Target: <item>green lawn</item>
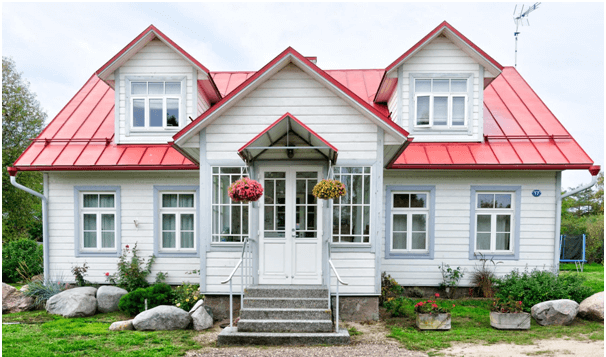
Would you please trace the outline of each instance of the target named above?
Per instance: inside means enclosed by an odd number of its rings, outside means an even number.
[[[386,323],[391,326],[391,334],[387,336],[397,339],[409,350],[434,351],[450,347],[452,342],[492,344],[499,343],[532,344],[533,340],[567,336],[571,338],[599,340],[604,340],[604,323],[591,322],[577,319],[571,326],[540,326],[532,319],[531,329],[526,331],[498,330],[491,328],[489,318],[489,310],[490,300],[484,299],[466,299],[464,300],[451,300],[457,306],[452,311],[452,328],[448,331],[419,331],[415,325],[415,316],[412,309],[405,317],[387,319]],[[415,303],[422,300],[414,300]]]
[[[75,356],[183,356],[187,350],[197,349],[202,347],[192,338],[200,332],[191,330],[146,332],[136,331],[123,331],[117,332],[108,330],[111,323],[117,321],[124,320],[128,318],[120,313],[100,314],[89,318],[76,318],[68,319],[54,315],[50,315],[43,311],[31,311],[22,313],[3,315],[3,322],[22,322],[17,325],[2,325],[2,356],[47,356],[52,355]]]
[[[595,292],[599,292],[604,291],[604,266],[600,264],[596,263],[588,264],[585,265],[582,273],[578,272],[587,279],[583,285],[591,287]],[[569,263],[567,264],[560,264],[560,270],[561,274],[578,274],[574,263]]]

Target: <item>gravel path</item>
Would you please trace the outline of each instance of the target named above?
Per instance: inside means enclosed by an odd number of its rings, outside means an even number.
[[[320,346],[308,347],[300,346],[282,347],[266,346],[244,347],[216,347],[216,339],[221,330],[218,323],[210,330],[197,336],[196,340],[205,347],[199,350],[187,352],[187,357],[211,356],[234,357],[254,356],[267,357],[271,356],[288,357],[311,357],[340,356],[352,357],[371,356],[389,357],[393,356],[414,357],[428,357],[426,353],[415,351],[410,351],[400,347],[399,341],[385,337],[389,332],[383,323],[364,324],[348,322],[346,327],[354,327],[363,334],[352,336],[352,344],[347,346]],[[564,338],[559,339],[541,340],[532,345],[496,344],[489,345],[469,344],[453,344],[453,347],[439,351],[439,355],[447,357],[500,357],[537,356],[546,357],[567,356],[600,357],[604,356],[604,341],[580,341]]]

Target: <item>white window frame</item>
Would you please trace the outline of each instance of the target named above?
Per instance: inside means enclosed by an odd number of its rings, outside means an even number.
[[[197,198],[196,191],[185,190],[181,191],[163,190],[158,192],[158,211],[159,229],[158,246],[159,252],[183,252],[192,253],[197,251],[197,240],[196,238],[198,233]],[[193,215],[194,226],[193,235],[193,247],[189,248],[181,248],[181,215],[188,214]],[[174,214],[175,216],[175,248],[167,248],[163,246],[163,215]],[[184,194],[193,196],[193,207],[163,207],[163,195],[167,194],[177,195],[177,205],[180,201],[178,196]]]
[[[134,134],[138,133],[155,132],[177,132],[185,126],[186,108],[185,104],[187,91],[187,79],[182,77],[166,76],[159,76],[155,77],[129,77],[125,78],[127,103],[129,107],[127,112],[129,117],[127,121],[129,124],[128,132]],[[132,84],[140,82],[164,82],[176,82],[180,83],[181,94],[132,94]],[[149,99],[163,99],[162,104],[162,127],[150,127],[149,108]],[[179,114],[177,126],[167,126],[166,114],[167,108],[167,99],[178,99],[178,106]],[[145,126],[141,127],[134,126],[134,100],[141,99],[145,100],[144,119]]]
[[[443,78],[421,77],[416,77],[413,79],[415,82],[414,98],[415,108],[413,120],[415,128],[453,129],[467,129],[469,120],[468,115],[468,95],[470,83],[470,78]],[[449,88],[451,80],[466,80],[467,84],[467,92],[451,92],[453,91],[437,93],[432,91],[434,80],[449,80]],[[448,97],[447,121],[447,125],[434,125],[434,97]],[[464,125],[452,125],[453,97],[464,97]],[[429,124],[417,124],[417,115],[419,110],[418,99],[419,96],[424,97],[429,96]],[[416,80],[431,80],[431,87],[429,92],[417,92],[416,87]]]
[[[118,214],[117,205],[118,196],[115,192],[101,191],[79,191],[79,242],[80,251],[84,253],[96,252],[105,253],[110,253],[115,252],[118,248],[119,241],[118,238]],[[102,248],[102,215],[106,215],[108,214],[113,214],[114,218],[114,247]],[[96,215],[96,247],[84,247],[84,214],[90,215],[92,214]],[[100,199],[99,195],[112,195],[114,198],[114,207],[84,207],[84,195],[98,195],[98,203]]]
[[[391,210],[390,215],[391,225],[391,229],[389,242],[391,251],[395,253],[429,253],[430,238],[429,225],[431,208],[430,210],[430,191],[391,191]],[[425,215],[425,249],[412,249],[412,216],[415,214],[421,214]],[[396,231],[394,224],[394,216],[407,214],[407,224],[406,249],[395,249],[393,237],[395,233],[401,233],[401,231]],[[410,207],[406,208],[402,207],[395,207],[395,196],[401,194],[426,194],[425,207]]]
[[[345,165],[341,166],[337,166],[333,168],[334,178],[342,181],[342,176],[347,175],[352,178],[349,184],[353,184],[353,176],[361,176],[362,188],[362,203],[355,204],[350,201],[349,203],[342,203],[342,198],[333,200],[333,208],[331,214],[332,223],[331,228],[331,244],[337,246],[345,246],[349,245],[356,246],[369,246],[372,234],[372,216],[374,212],[372,211],[373,177],[372,166],[364,166]],[[350,207],[350,225],[351,234],[341,232],[341,207]],[[353,229],[353,220],[352,209],[354,206],[361,210],[362,214],[362,229],[361,234],[354,234]],[[365,186],[364,179],[365,175],[369,177],[369,202],[365,204],[363,195]],[[369,214],[368,219],[368,223],[369,229],[367,234],[364,233],[364,222],[366,222],[364,215],[364,207],[368,207]],[[340,168],[358,168],[362,170],[362,173],[342,173]],[[360,241],[356,242],[342,241],[342,237],[360,237]],[[339,209],[339,222],[334,222],[335,209]],[[334,224],[338,224],[339,230],[338,234],[334,233]],[[349,189],[347,187],[347,194],[350,194]]]
[[[473,241],[473,247],[474,253],[480,253],[484,255],[514,254],[515,248],[514,246],[516,241],[515,237],[516,217],[516,197],[515,192],[507,191],[476,191],[475,195],[476,208],[475,206],[474,227],[475,227]],[[477,250],[477,240],[478,236],[477,221],[479,215],[491,215],[491,229],[490,250]],[[506,232],[496,232],[497,226],[496,221],[498,215],[510,215],[509,240],[509,250],[496,250],[496,239],[497,233],[508,233]],[[511,208],[478,208],[479,196],[483,194],[497,194],[510,195],[511,199]],[[480,232],[484,234],[488,232]]]
[[[233,177],[239,179],[245,177],[249,177],[246,167],[240,166],[213,166],[211,169],[211,186],[212,190],[211,197],[211,245],[225,245],[229,246],[234,245],[241,245],[245,238],[251,236],[251,223],[252,203],[245,204],[241,202],[233,202],[230,198],[227,204],[220,202],[220,196],[217,202],[215,200],[215,193],[220,191],[220,185],[217,191],[214,184],[214,177],[218,178],[217,182],[221,185],[221,176],[230,176],[230,184]],[[229,207],[229,226],[230,232],[232,225],[232,209],[236,206],[240,207],[240,234],[224,233],[221,232],[221,227],[219,227],[219,233],[215,233],[215,225],[219,223],[215,221],[214,211],[218,210],[220,216],[222,213],[222,207]],[[241,173],[221,173],[221,169],[239,169]],[[221,241],[221,237],[239,237],[241,241]],[[243,208],[248,206],[248,222],[244,222]],[[244,228],[245,224],[249,233],[244,234]]]

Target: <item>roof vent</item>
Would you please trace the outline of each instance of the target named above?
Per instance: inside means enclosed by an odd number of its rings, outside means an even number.
[[[317,64],[317,57],[313,56],[313,57],[308,56],[304,58],[306,58],[306,59],[315,64]]]

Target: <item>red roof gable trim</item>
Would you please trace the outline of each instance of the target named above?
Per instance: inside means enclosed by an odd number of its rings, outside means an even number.
[[[502,72],[503,66],[486,53],[476,45],[447,22],[445,20],[435,28],[418,42],[392,63],[385,68],[385,73],[375,97],[375,102],[383,102],[387,100],[384,92],[388,90],[390,96],[393,91],[393,88],[389,89],[384,89],[382,84],[388,79],[387,74],[400,65],[411,56],[421,49],[424,45],[432,40],[445,30],[448,30],[458,37],[474,51],[485,59],[497,69]]]
[[[300,61],[301,64],[305,65],[348,96],[373,115],[381,120],[401,136],[408,137],[408,132],[392,121],[377,109],[361,98],[331,76],[311,62],[291,47],[290,46],[253,75],[249,77],[220,101],[172,137],[176,142],[186,134],[195,128],[242,92],[246,88],[265,74],[289,55]]]

